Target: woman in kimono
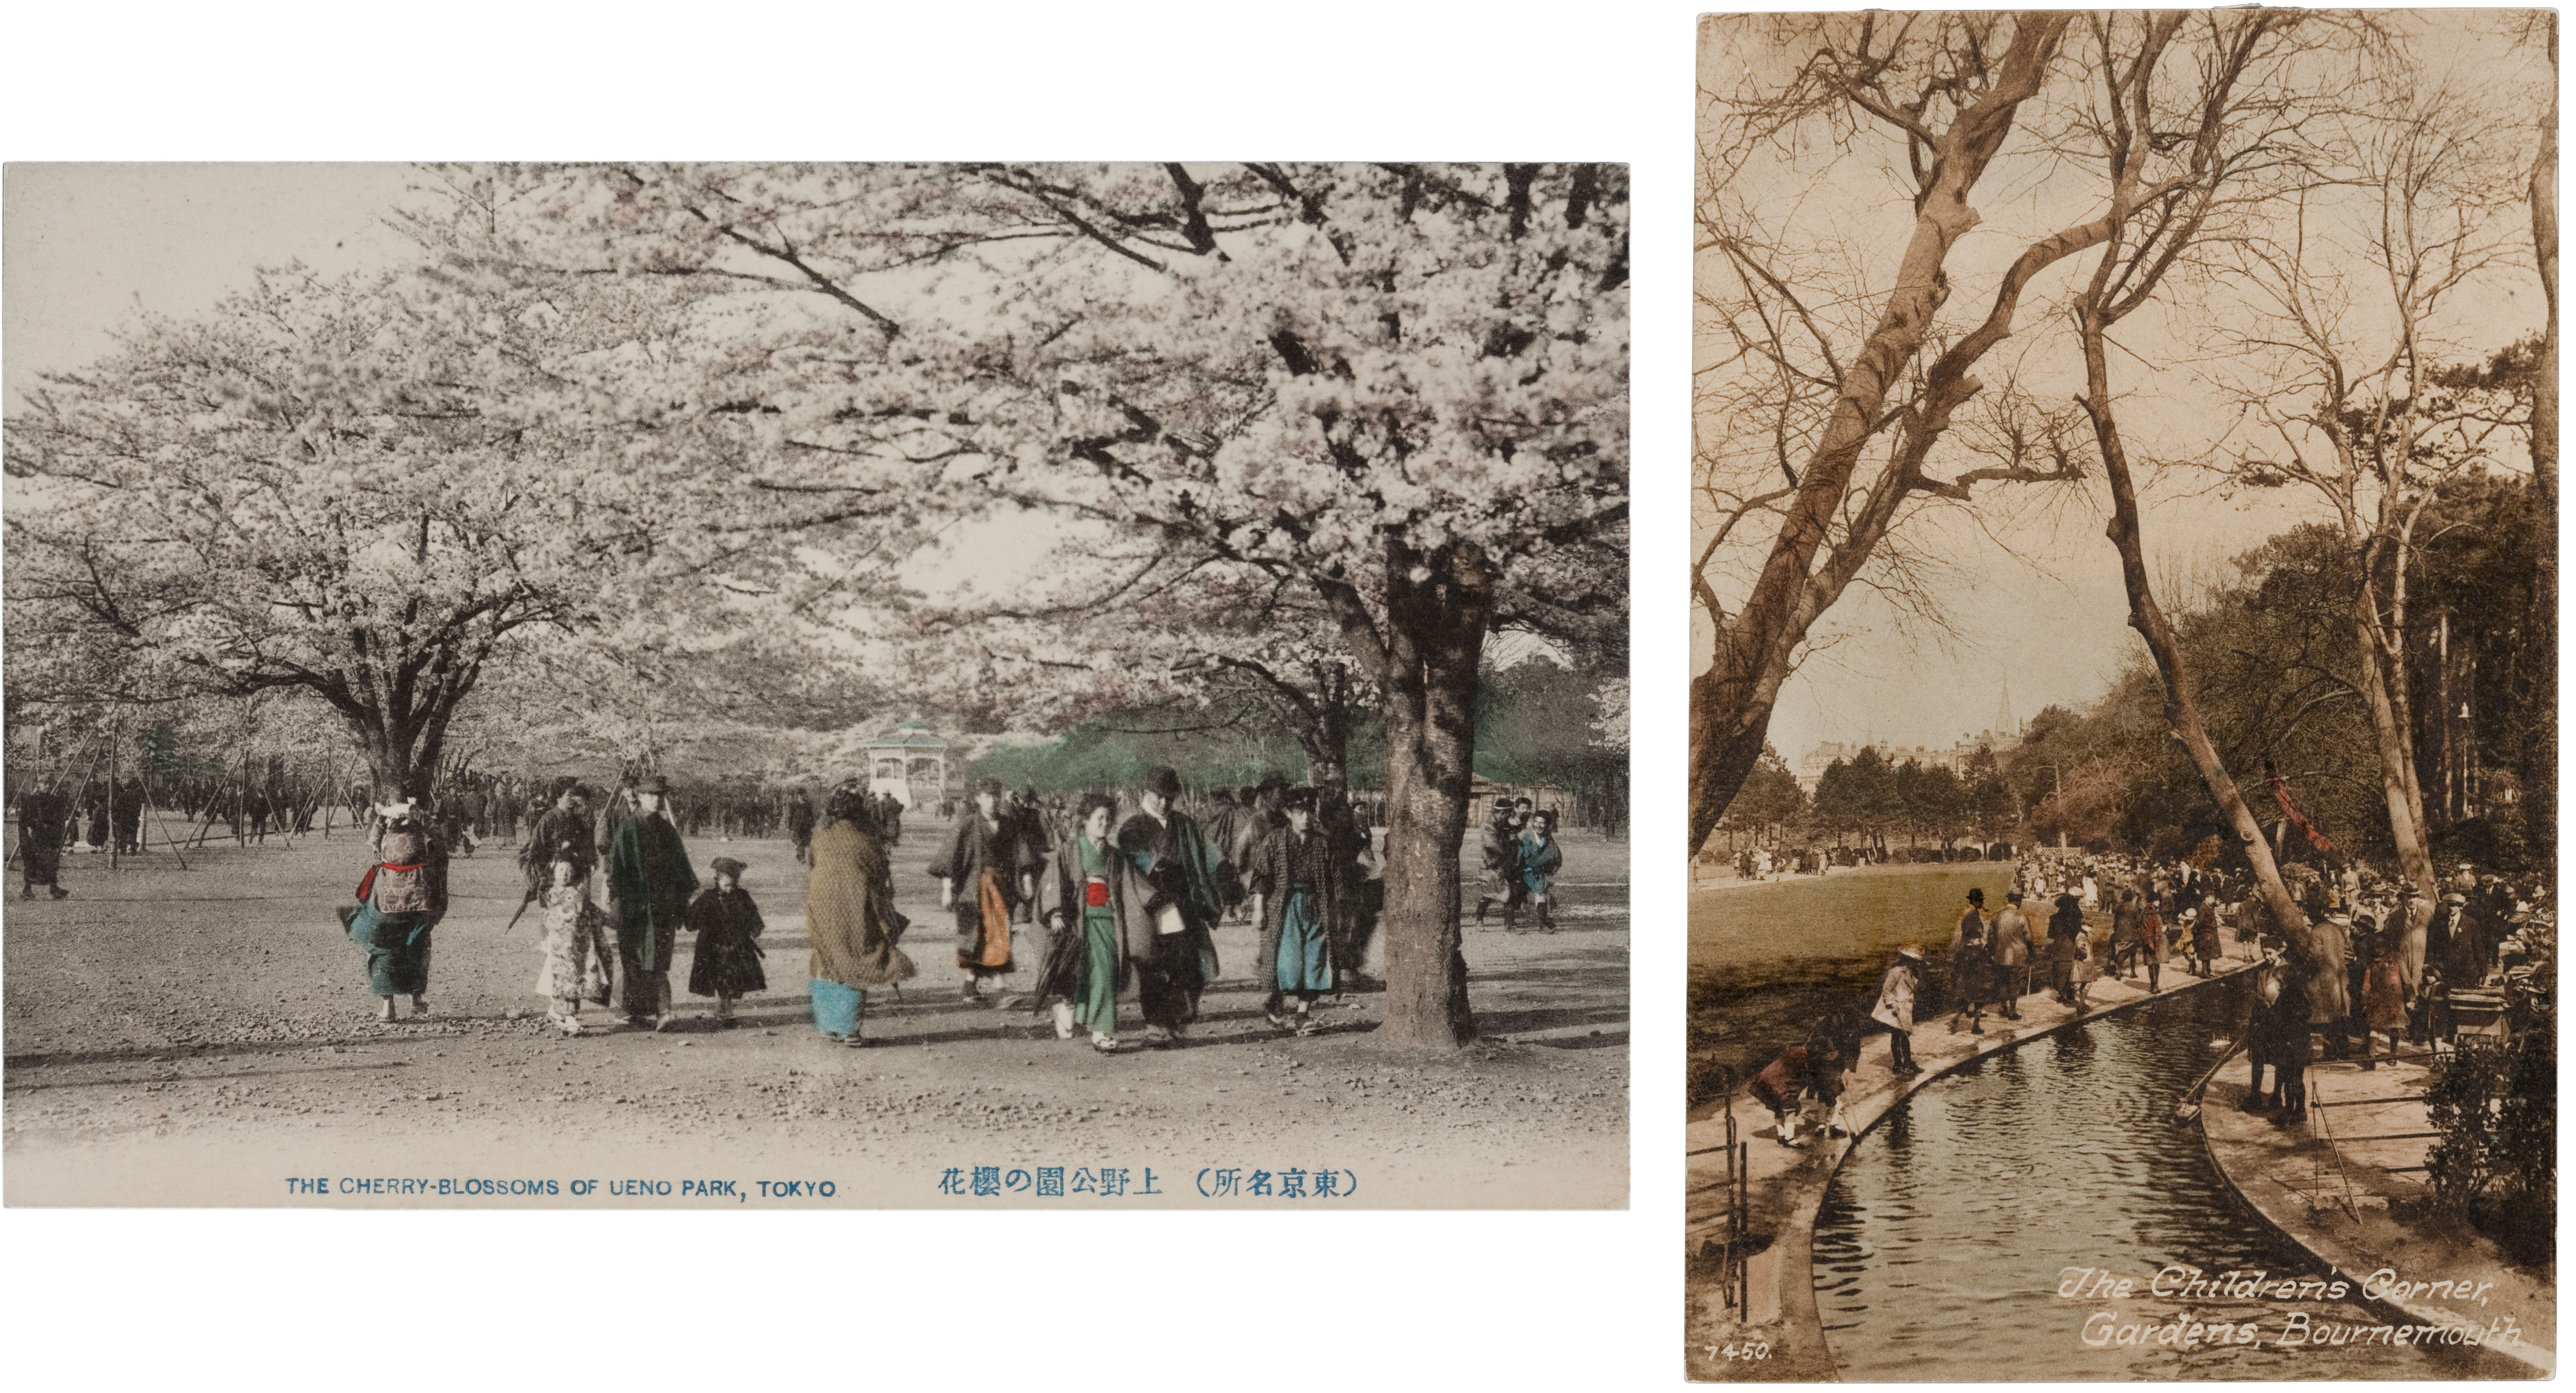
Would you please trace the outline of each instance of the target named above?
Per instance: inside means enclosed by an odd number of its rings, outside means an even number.
[[[381,999],[380,1020],[397,1020],[395,997],[409,995],[414,1020],[430,1014],[425,998],[430,956],[430,933],[446,910],[447,853],[435,834],[424,797],[409,788],[397,802],[378,808],[377,857],[357,886],[358,905],[342,911],[349,936],[366,951],[370,990]]]
[[[715,1017],[724,1029],[737,1026],[733,1003],[738,997],[766,989],[759,938],[765,925],[751,896],[738,884],[746,864],[734,858],[718,857],[710,863],[715,882],[696,896],[689,906],[687,926],[697,935],[688,987],[691,995],[717,998]]]
[[[1035,1000],[1051,1005],[1057,1037],[1070,1039],[1076,1027],[1088,1031],[1092,1047],[1103,1054],[1119,1052],[1115,1012],[1120,996],[1136,997],[1136,963],[1150,960],[1155,949],[1152,917],[1145,908],[1153,891],[1111,838],[1117,803],[1109,794],[1089,793],[1079,801],[1076,829],[1059,843],[1040,882],[1037,918],[1052,934],[1039,971]]]
[[[1019,822],[1001,807],[1000,781],[988,777],[977,780],[972,806],[961,813],[928,873],[941,881],[941,907],[954,913],[957,933],[956,964],[963,976],[960,998],[969,1004],[983,1004],[982,982],[1012,971],[1011,915],[1023,892],[1022,835]]]
[[[863,793],[847,785],[832,795],[825,812],[826,822],[809,843],[810,872],[805,904],[810,947],[809,990],[816,1027],[829,1042],[853,1046],[866,1043],[861,1031],[866,989],[913,978],[917,969],[897,945],[907,922],[895,910],[891,866],[876,836]]]
[[[1281,803],[1288,825],[1263,845],[1254,882],[1256,916],[1263,927],[1258,956],[1267,993],[1264,1012],[1273,1025],[1289,1025],[1281,1012],[1289,999],[1294,998],[1293,1027],[1300,1036],[1314,1033],[1313,1003],[1333,987],[1330,953],[1333,926],[1345,909],[1344,867],[1323,830],[1315,825],[1315,790],[1303,787],[1290,790]]]
[[[1541,931],[1553,931],[1550,902],[1553,880],[1563,865],[1561,847],[1553,839],[1557,818],[1555,810],[1545,810],[1533,814],[1530,824],[1519,840],[1517,852],[1517,880],[1515,900],[1524,899],[1533,906]],[[1506,929],[1510,930],[1515,914],[1514,909],[1506,908]]]

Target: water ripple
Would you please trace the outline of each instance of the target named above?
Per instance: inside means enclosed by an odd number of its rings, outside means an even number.
[[[2172,1124],[2172,1102],[2207,1063],[2206,1042],[2233,1027],[2235,1005],[2227,988],[2176,996],[2021,1049],[1937,1082],[1899,1107],[1854,1152],[1831,1184],[1816,1226],[1814,1258],[1818,1304],[1844,1378],[1854,1381],[2457,1378],[2469,1372],[2456,1357],[2409,1348],[2281,1347],[2275,1340],[2293,1311],[2316,1321],[2379,1323],[2367,1309],[2347,1302],[2159,1298],[2145,1293],[2147,1279],[2170,1262],[2208,1270],[2265,1269],[2277,1276],[2321,1276],[2303,1254],[2281,1251],[2217,1178],[2194,1128]],[[2118,1324],[2257,1323],[2256,1344],[2086,1348],[2082,1328],[2099,1311]],[[2137,1278],[2139,1294],[2124,1300],[2073,1300],[2056,1295],[2062,1270],[2089,1267]]]

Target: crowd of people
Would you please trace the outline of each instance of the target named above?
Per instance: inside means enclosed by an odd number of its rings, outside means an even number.
[[[922,868],[937,882],[962,1002],[1044,1012],[1059,1039],[1083,1037],[1104,1054],[1123,1050],[1122,1010],[1149,1048],[1181,1044],[1219,967],[1214,930],[1229,921],[1258,926],[1255,972],[1272,1025],[1309,1035],[1320,999],[1367,985],[1360,972],[1382,903],[1382,852],[1365,821],[1370,805],[1274,777],[1252,787],[1185,793],[1174,769],[1155,767],[1123,801],[1109,790],[1050,798],[979,779]],[[606,795],[579,780],[559,777],[527,811],[517,859],[526,884],[518,917],[540,910],[538,989],[554,1027],[569,1037],[590,1031],[583,1011],[598,1008],[638,1029],[669,1029],[676,1012],[671,966],[681,932],[695,935],[687,993],[713,1000],[713,1019],[730,1026],[742,998],[767,990],[762,917],[738,859],[715,857],[699,875],[667,779],[643,775]],[[831,1042],[860,1045],[869,992],[894,988],[920,974],[896,900],[891,850],[900,837],[903,803],[850,782],[831,790],[819,810],[795,792],[778,815],[806,872],[807,986],[816,1029]],[[370,812],[375,857],[343,917],[385,1021],[428,1015],[429,944],[447,906],[448,865],[473,844],[472,827],[414,786]],[[1547,886],[1560,861],[1547,812],[1511,820],[1510,913],[1528,900],[1545,923]],[[1004,997],[997,981],[1016,972],[1030,976],[1029,990]]]
[[[1785,1145],[1802,1147],[1801,1132],[1832,1133],[1846,1080],[1870,1035],[1887,1035],[1889,1070],[1900,1079],[1921,1073],[1911,1047],[1915,1027],[1946,1014],[1951,1032],[1983,1033],[1987,1015],[2018,1022],[2023,1002],[2041,991],[2080,1016],[2093,1007],[2088,988],[2108,974],[2160,991],[2165,965],[2203,980],[2221,972],[2231,939],[2255,973],[2237,1035],[2253,1065],[2246,1110],[2272,1112],[2277,1126],[2306,1122],[2305,1072],[2319,1039],[2326,1059],[2357,1057],[2366,1070],[2407,1044],[2440,1049],[2456,1032],[2452,993],[2489,988],[2535,950],[2531,936],[2554,926],[2544,879],[2515,882],[2464,863],[2444,879],[2439,902],[2428,902],[2411,883],[2347,862],[2285,867],[2284,881],[2308,919],[2303,945],[2281,931],[2248,874],[2217,873],[2187,860],[2033,855],[2020,858],[2002,909],[1989,911],[1983,888],[1970,889],[1950,934],[1944,974],[1936,981],[1920,942],[1902,945],[1868,997],[1830,1013],[1756,1075],[1750,1092],[1776,1116],[1775,1136]]]

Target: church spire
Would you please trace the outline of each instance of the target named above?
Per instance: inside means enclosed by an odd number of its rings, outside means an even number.
[[[2009,693],[2009,679],[2007,674],[2003,681],[1998,720],[1994,733],[1998,739],[2009,740],[2016,738],[2018,729],[2014,722]]]

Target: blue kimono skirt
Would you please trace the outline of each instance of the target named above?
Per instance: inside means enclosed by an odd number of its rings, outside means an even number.
[[[1332,986],[1328,947],[1313,888],[1306,883],[1290,884],[1282,906],[1275,976],[1275,985],[1281,992],[1330,991]]]
[[[821,978],[809,978],[809,990],[814,1021],[819,1032],[838,1037],[855,1036],[859,1031],[865,1000],[864,990]]]
[[[366,968],[371,993],[378,996],[425,995],[427,985],[431,945],[430,934],[440,915],[422,912],[379,912],[371,901],[361,905],[348,926],[349,937],[366,951]]]

